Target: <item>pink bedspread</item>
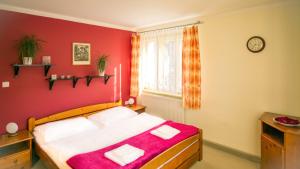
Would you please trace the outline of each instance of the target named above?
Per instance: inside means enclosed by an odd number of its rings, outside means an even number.
[[[147,131],[118,143],[102,149],[87,153],[77,155],[70,158],[67,162],[68,165],[74,169],[120,169],[118,168],[127,169],[135,169],[139,168],[159,154],[181,141],[198,133],[198,128],[192,126],[174,122],[170,121],[166,121],[166,122]],[[126,165],[123,167],[112,161],[108,159],[104,156],[104,153],[119,147],[125,144],[129,144],[133,146],[141,149],[145,151],[143,156],[131,163]],[[165,140],[151,134],[150,131],[165,124],[177,129],[181,131],[181,132],[169,140]]]

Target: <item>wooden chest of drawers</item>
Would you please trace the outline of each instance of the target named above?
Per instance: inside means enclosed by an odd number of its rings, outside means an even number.
[[[276,123],[272,121],[274,117],[282,116],[282,115],[271,113],[265,113],[261,118],[262,125],[261,142],[261,169],[300,169],[300,159],[299,161],[300,153],[300,127],[286,127]],[[293,118],[300,119],[300,118],[296,117],[291,117]]]
[[[14,154],[7,156],[2,157],[4,158],[0,158],[0,164],[1,168],[6,169],[30,169],[31,165],[31,160],[30,151],[28,150],[26,150],[21,152],[15,153]]]
[[[20,131],[17,136],[13,136],[11,137],[7,135],[2,135],[0,139],[0,168],[3,169],[29,169],[31,168],[32,148],[32,138],[31,134],[27,131]]]

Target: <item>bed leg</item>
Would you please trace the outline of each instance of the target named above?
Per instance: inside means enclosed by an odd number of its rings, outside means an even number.
[[[199,129],[199,148],[198,153],[199,151],[199,156],[198,161],[201,161],[203,158],[203,133],[201,129]]]

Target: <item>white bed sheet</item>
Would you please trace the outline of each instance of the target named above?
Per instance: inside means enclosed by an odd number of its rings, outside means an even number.
[[[57,165],[61,169],[71,169],[66,162],[71,157],[79,154],[97,150],[117,143],[121,141],[134,136],[150,129],[156,126],[165,122],[165,120],[155,116],[150,115],[146,113],[141,114],[133,117],[109,126],[100,129],[94,130],[90,130],[86,132],[73,136],[66,138],[61,139],[51,142],[44,144],[37,142],[42,149],[46,152]]]

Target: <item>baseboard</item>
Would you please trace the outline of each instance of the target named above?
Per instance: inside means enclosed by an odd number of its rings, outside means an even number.
[[[222,151],[224,151],[237,156],[245,159],[256,163],[260,163],[261,159],[260,157],[254,155],[232,148],[216,143],[206,140],[203,141],[205,145],[218,149]]]

